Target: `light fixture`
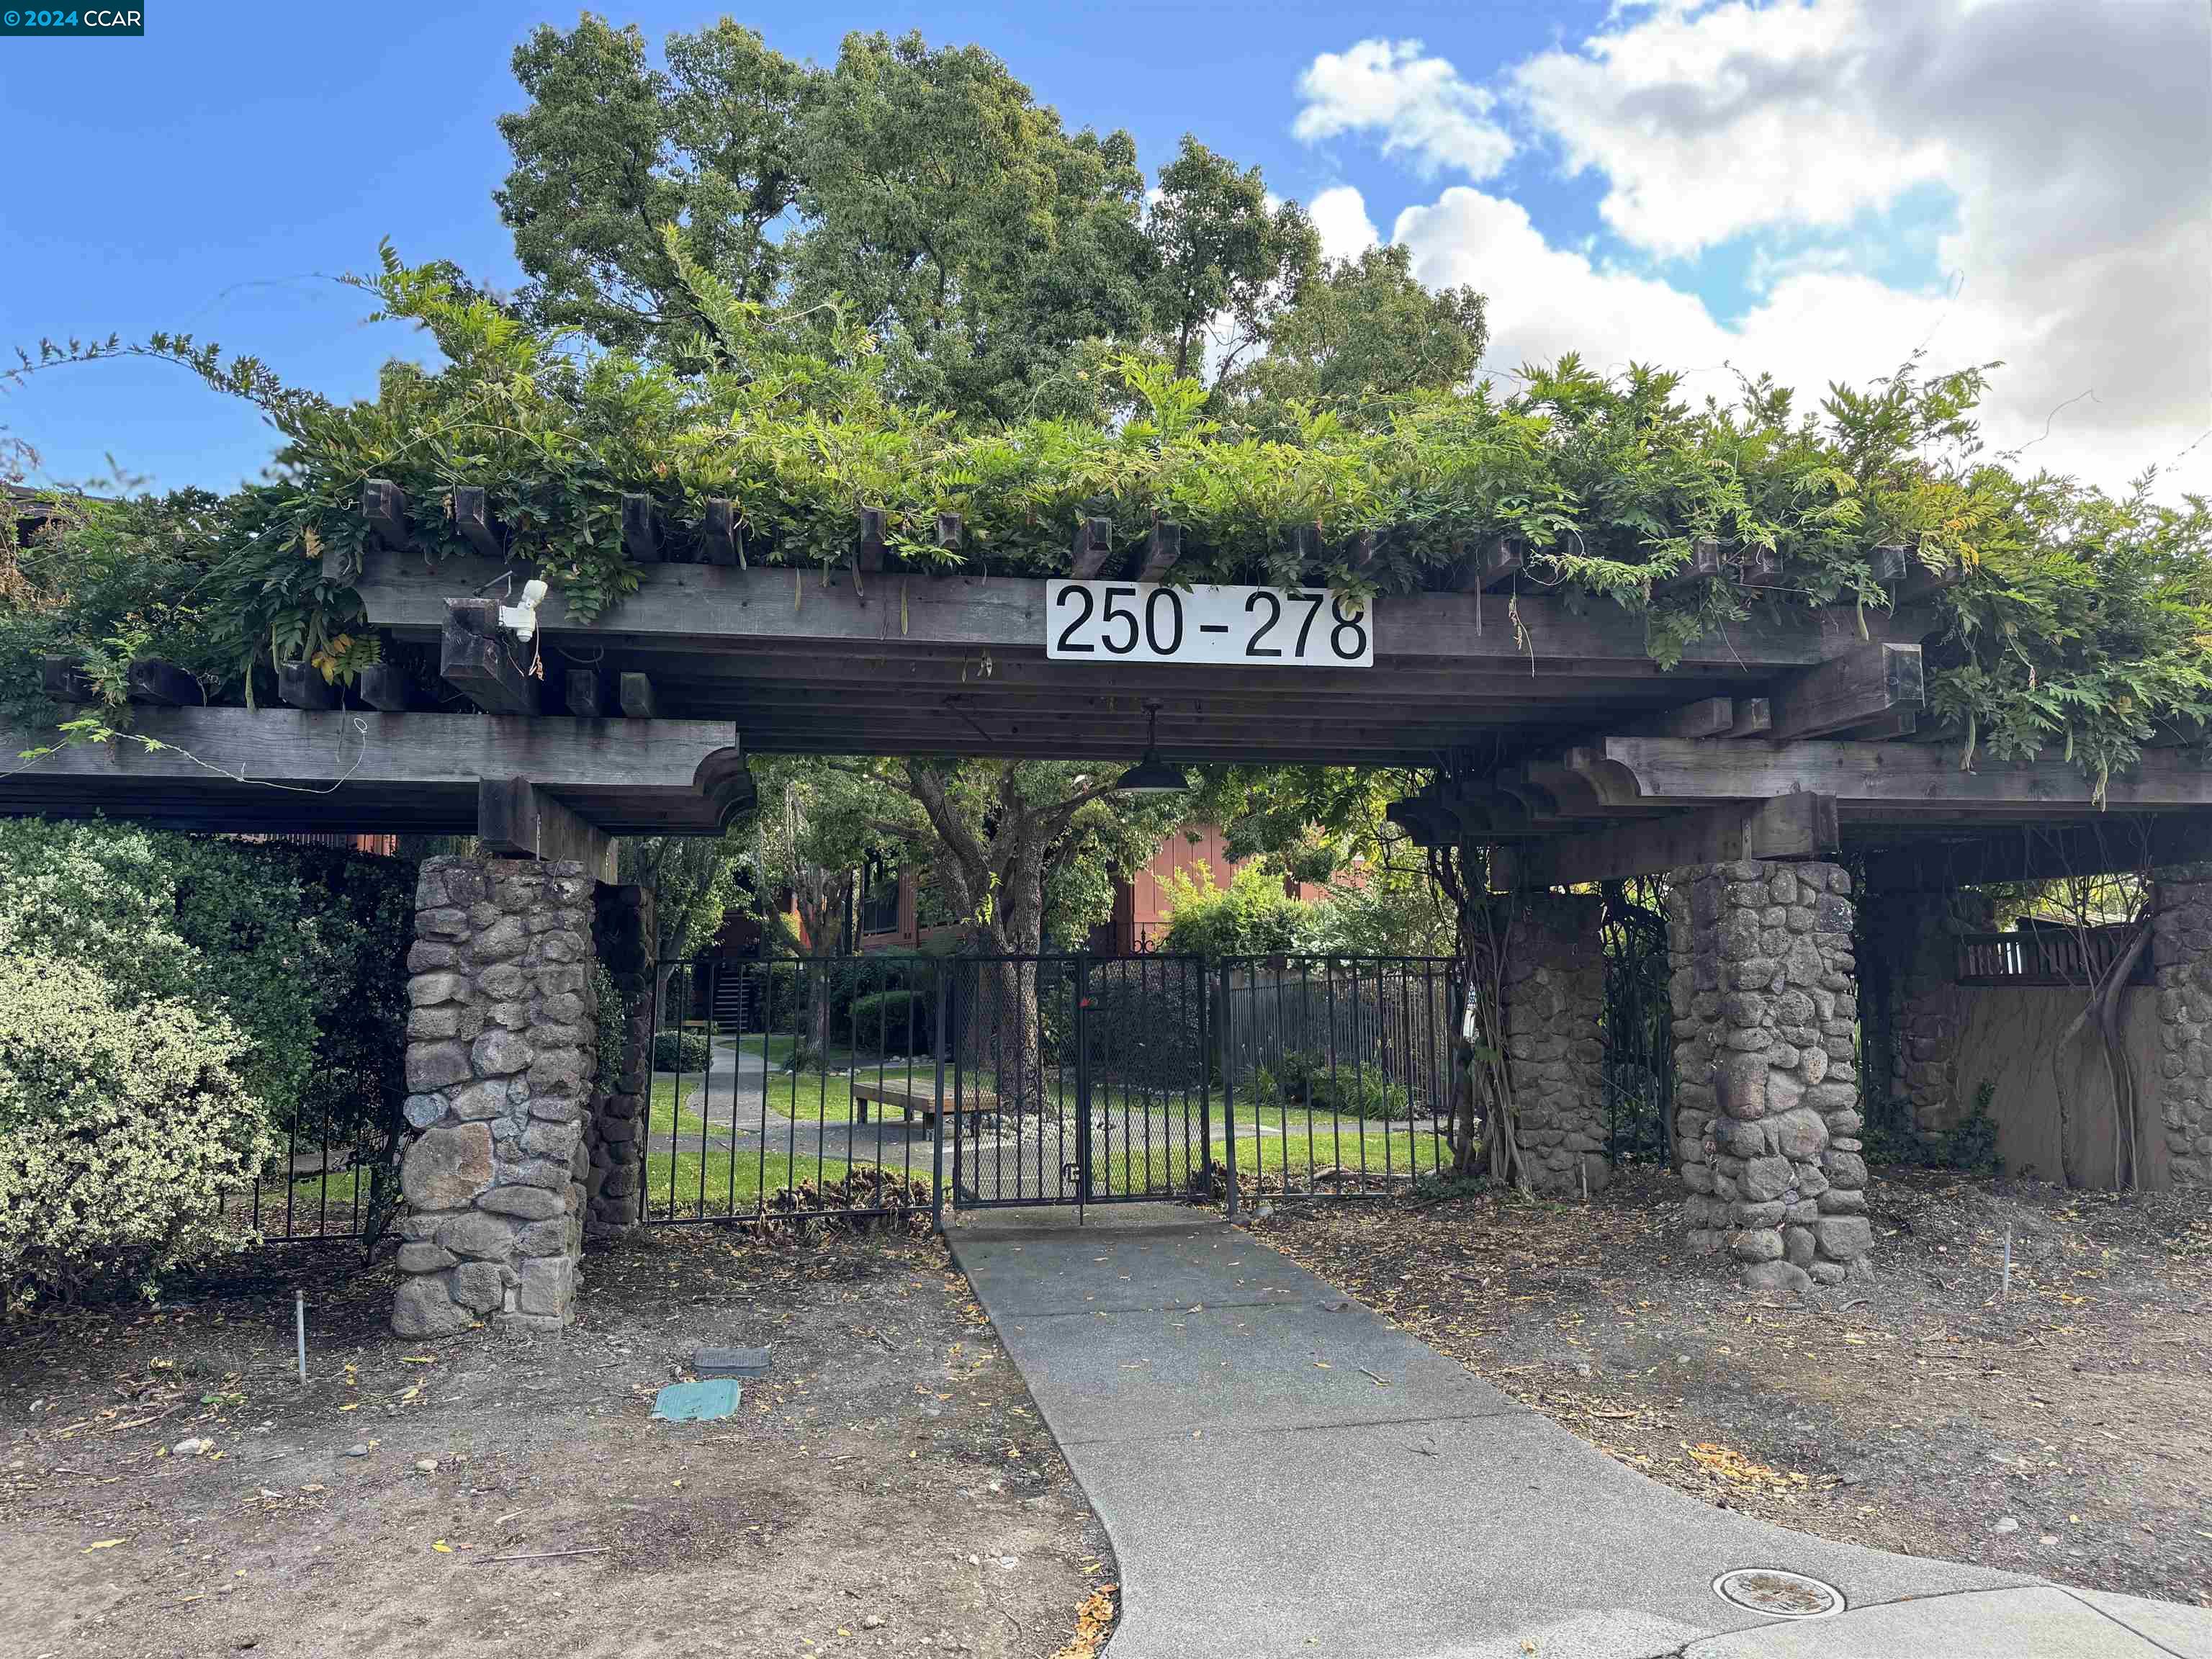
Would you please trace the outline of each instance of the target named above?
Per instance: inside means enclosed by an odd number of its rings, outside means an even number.
[[[1139,763],[1125,772],[1115,786],[1117,792],[1146,794],[1161,794],[1183,792],[1190,786],[1182,769],[1161,760],[1157,751],[1157,718],[1159,704],[1149,702],[1145,705],[1148,721],[1148,744]]]
[[[518,641],[527,642],[536,632],[538,609],[547,595],[548,586],[544,580],[533,579],[524,583],[520,604],[512,606],[502,605],[498,608],[498,622],[514,633]]]

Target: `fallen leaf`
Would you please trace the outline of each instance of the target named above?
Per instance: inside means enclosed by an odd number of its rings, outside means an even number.
[[[98,1540],[88,1546],[84,1553],[88,1553],[111,1548],[128,1540],[125,1536]]]

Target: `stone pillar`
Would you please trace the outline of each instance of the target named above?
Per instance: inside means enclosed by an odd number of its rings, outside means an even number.
[[[2176,1188],[2212,1188],[2212,863],[2164,867],[2154,872],[2152,905],[2152,950],[2160,1048],[2158,1103],[2169,1153],[2170,1178]]]
[[[1957,1054],[1964,1028],[1965,997],[1956,981],[1956,939],[1960,933],[1990,931],[1994,927],[1994,902],[1978,891],[1889,891],[1865,894],[1867,947],[1880,960],[1865,964],[1869,992],[1881,996],[1881,1007],[1869,1007],[1869,1082],[1903,1112],[1905,1121],[1923,1139],[1941,1135],[1955,1127],[1968,1106],[1957,1070]]]
[[[585,1177],[584,1212],[587,1232],[620,1231],[637,1224],[651,1066],[648,1054],[654,990],[655,934],[651,893],[641,886],[600,884],[595,900],[594,943],[604,978],[602,994],[610,988],[620,1002],[621,1013],[601,1020],[601,1031],[621,1041],[618,1065],[611,1068],[612,1089],[594,1088],[585,1139],[590,1164]]]
[[[1849,872],[1831,864],[1746,861],[1679,870],[1669,877],[1670,982],[1677,1068],[1676,1154],[1688,1192],[1685,1212],[1693,1247],[1730,1252],[1756,1288],[1796,1290],[1870,1273],[1871,1229],[1864,1215],[1866,1179],[1853,1057],[1856,1010]]]
[[[394,1300],[392,1329],[409,1337],[450,1334],[485,1317],[519,1326],[557,1327],[571,1320],[579,1275],[586,1158],[582,1133],[596,1063],[592,880],[579,862],[443,857],[425,860],[420,872],[411,971],[405,1115],[419,1133],[404,1158],[400,1184],[410,1212],[399,1220],[401,1283]]]
[[[1601,1189],[1610,1178],[1602,1082],[1604,964],[1600,928],[1602,901],[1595,896],[1532,891],[1515,896],[1507,934],[1501,1012],[1519,1122],[1517,1139],[1533,1187],[1540,1193],[1569,1196]]]

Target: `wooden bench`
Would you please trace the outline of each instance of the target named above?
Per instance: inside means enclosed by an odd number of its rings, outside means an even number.
[[[854,1079],[850,1089],[855,1122],[864,1124],[868,1121],[867,1108],[871,1103],[900,1110],[903,1121],[909,1121],[918,1114],[925,1122],[934,1123],[938,1115],[938,1101],[934,1081],[926,1084],[896,1082],[866,1083]],[[957,1103],[956,1109],[996,1111],[999,1103],[994,1094],[986,1091],[973,1091]]]

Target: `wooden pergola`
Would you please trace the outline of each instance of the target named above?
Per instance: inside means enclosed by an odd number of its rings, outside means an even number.
[[[1997,763],[1925,732],[1920,641],[1936,626],[1935,579],[1887,549],[1890,610],[1765,602],[1772,572],[1701,544],[1686,578],[1741,583],[1752,615],[1692,644],[1669,669],[1653,660],[1644,620],[1599,595],[1538,588],[1510,544],[1472,550],[1438,590],[1373,599],[1371,668],[1055,661],[1048,656],[1046,580],[899,570],[863,515],[850,566],[745,569],[727,517],[669,538],[641,497],[624,521],[641,586],[595,622],[574,618],[557,587],[539,605],[527,643],[499,623],[498,605],[532,571],[504,559],[478,489],[441,503],[480,551],[432,563],[410,538],[407,502],[373,480],[362,507],[376,534],[357,568],[326,553],[325,574],[358,593],[368,627],[402,649],[345,690],[296,665],[281,672],[277,708],[204,708],[191,677],[158,661],[133,667],[136,739],[61,750],[0,776],[0,813],[106,814],[198,830],[434,830],[477,833],[500,848],[601,859],[611,836],[714,833],[751,802],[741,753],[940,754],[1127,762],[1156,739],[1164,760],[1448,767],[1446,779],[1392,809],[1417,842],[1474,834],[1507,847],[1501,873],[1516,886],[1573,883],[1733,858],[1875,852],[1898,879],[1996,879],[2212,856],[2212,772],[2202,732],[2174,732],[2099,797],[2069,762]],[[1078,529],[1073,574],[1171,580],[1174,544],[1114,551],[1089,524]],[[49,690],[63,706],[88,695],[71,665],[49,663]],[[41,738],[0,732],[15,753]]]

